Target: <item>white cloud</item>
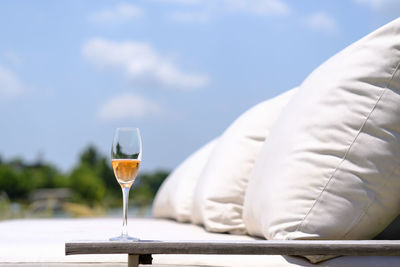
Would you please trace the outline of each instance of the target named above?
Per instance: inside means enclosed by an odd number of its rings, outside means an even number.
[[[19,78],[15,73],[1,65],[0,66],[0,96],[9,97],[17,96],[21,94],[24,90],[24,86],[25,87]]]
[[[280,0],[224,0],[222,3],[228,10],[240,12],[250,13],[260,15],[286,15],[290,13],[290,7],[284,2]]]
[[[91,21],[97,23],[124,22],[129,21],[138,17],[142,16],[144,12],[143,11],[142,9],[132,4],[128,3],[120,3],[115,6],[115,7],[103,10],[90,14],[88,18]]]
[[[130,93],[126,93],[115,97],[106,102],[98,111],[98,117],[103,120],[113,120],[130,119],[128,118],[135,119],[142,118],[149,115],[157,114],[160,110],[159,106],[157,103],[143,97]]]
[[[205,22],[209,21],[209,16],[207,13],[203,12],[175,12],[170,15],[170,18],[175,21],[182,22]]]
[[[83,46],[83,54],[87,60],[96,66],[103,68],[114,68],[121,71],[131,80],[142,87],[153,86],[169,87],[183,90],[187,90],[204,86],[208,83],[209,79],[206,75],[188,73],[179,69],[170,59],[161,55],[148,44],[144,43],[131,41],[123,42],[115,42],[102,39],[93,39],[86,42]]]
[[[314,14],[313,14],[306,18],[306,25],[312,29],[319,31],[328,32],[334,32],[338,30],[338,27],[336,22],[334,18],[327,14],[323,12],[318,12]]]

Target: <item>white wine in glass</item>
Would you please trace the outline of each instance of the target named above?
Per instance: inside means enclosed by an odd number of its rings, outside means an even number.
[[[122,232],[120,236],[109,239],[112,241],[137,241],[139,238],[129,236],[127,230],[127,216],[129,192],[132,185],[138,173],[141,161],[142,153],[142,143],[139,128],[117,128],[114,135],[111,152],[111,160],[115,176],[122,189],[123,199],[123,219]]]

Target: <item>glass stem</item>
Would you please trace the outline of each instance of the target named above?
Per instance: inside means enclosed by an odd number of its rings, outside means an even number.
[[[128,235],[127,228],[127,216],[128,202],[129,196],[130,186],[121,186],[122,190],[123,198],[123,220],[122,231],[121,235],[123,236],[127,236]]]

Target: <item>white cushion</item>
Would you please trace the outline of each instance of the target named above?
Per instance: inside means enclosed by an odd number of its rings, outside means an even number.
[[[157,193],[154,200],[152,212],[155,217],[159,217],[175,219],[182,222],[188,222],[190,219],[192,211],[192,204],[195,185],[206,162],[217,140],[215,139],[202,147],[191,155],[176,168],[164,181]]]
[[[195,195],[192,222],[203,224],[208,231],[219,232],[228,232],[238,234],[245,234],[245,227],[242,218],[242,209],[247,182],[260,149],[271,127],[278,117],[281,110],[286,104],[294,92],[294,89],[272,99],[263,102],[253,107],[243,114],[223,133],[211,154],[198,182],[195,191]]]
[[[314,71],[303,83],[283,112],[279,120],[271,130],[255,164],[254,171],[249,183],[244,204],[244,219],[248,232],[253,235],[263,236],[269,239],[370,239],[384,229],[400,211],[400,74],[398,69],[400,60],[400,19],[397,19],[348,47],[330,59]],[[315,262],[322,258],[310,257]]]

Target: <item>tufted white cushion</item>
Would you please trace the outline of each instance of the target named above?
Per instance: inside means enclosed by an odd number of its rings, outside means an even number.
[[[158,191],[154,199],[152,212],[155,217],[171,218],[182,222],[186,222],[190,221],[192,210],[192,204],[195,185],[206,162],[217,140],[217,138],[202,147],[191,155],[174,170],[165,180]]]
[[[272,99],[263,102],[253,107],[242,115],[223,133],[211,154],[198,182],[195,191],[195,195],[192,221],[204,225],[208,231],[217,232],[228,232],[238,234],[245,234],[245,227],[242,218],[242,209],[247,182],[260,149],[272,126],[279,116],[281,109],[285,106],[295,90],[291,90],[283,94]]]
[[[400,53],[400,19],[396,19],[343,50],[316,69],[303,83],[283,112],[279,120],[271,130],[256,162],[247,190],[244,207],[244,221],[249,234],[265,237],[269,239],[368,239],[372,238],[385,228],[400,211],[400,75],[399,71]],[[315,262],[323,257],[308,257]]]

